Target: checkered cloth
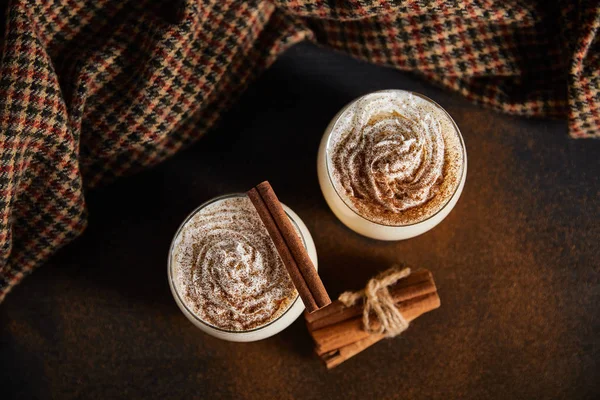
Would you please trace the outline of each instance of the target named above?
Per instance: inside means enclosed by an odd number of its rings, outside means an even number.
[[[600,23],[599,2],[567,0],[553,4],[531,4],[523,0],[415,0],[393,1],[369,0],[186,1],[98,0],[14,0],[7,5],[0,72],[0,301],[24,276],[84,230],[87,223],[83,190],[157,163],[197,140],[253,79],[291,45],[307,39],[372,62],[414,72],[477,103],[511,114],[568,118],[572,138],[600,137],[600,58],[596,36]]]

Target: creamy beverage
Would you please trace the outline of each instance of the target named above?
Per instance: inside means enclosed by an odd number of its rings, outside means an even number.
[[[224,339],[238,341],[258,340],[278,332],[296,319],[303,309],[303,305],[285,267],[278,254],[273,242],[252,203],[246,195],[236,194],[215,199],[200,207],[182,224],[172,243],[169,270],[171,288],[176,301],[186,316],[197,326],[206,332]],[[284,207],[303,240],[312,259],[316,264],[316,255],[313,242],[302,221],[288,208]]]
[[[326,131],[322,142],[318,160],[319,180],[327,202],[342,222],[357,232],[376,239],[394,240],[412,237],[431,229],[447,215],[458,199],[466,176],[466,155],[460,134],[453,120],[440,106],[425,97],[409,92],[398,90],[389,90],[366,95],[351,103],[336,116]]]
[[[251,202],[246,196],[241,196],[224,199],[210,204],[197,213],[184,225],[175,241],[173,256],[174,260],[175,283],[185,305],[205,322],[218,328],[236,331],[250,330],[266,324],[280,316],[296,298],[297,293],[272,241]]]

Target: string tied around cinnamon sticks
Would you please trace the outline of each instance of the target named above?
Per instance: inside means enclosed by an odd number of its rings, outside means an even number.
[[[419,269],[413,272],[407,269],[400,269],[396,267],[388,270],[378,276],[362,291],[350,293],[313,313],[305,313],[305,318],[309,332],[315,343],[315,352],[329,369],[334,368],[362,351],[393,333],[396,329],[400,330],[403,324],[395,324],[391,322],[392,328],[384,333],[380,333],[380,321],[376,311],[380,306],[383,310],[388,305],[390,298],[407,325],[418,317],[439,307],[441,303],[431,271]],[[369,308],[368,323],[364,325],[366,304],[369,296],[371,299]],[[391,317],[389,321],[396,321]],[[367,331],[367,327],[374,332]],[[348,301],[345,305],[342,300]]]
[[[407,329],[409,324],[397,307],[393,298],[390,293],[388,288],[400,280],[409,276],[411,272],[410,268],[406,268],[400,269],[397,265],[371,278],[364,289],[356,292],[348,291],[341,294],[338,299],[347,307],[354,305],[359,300],[363,300],[363,312],[362,317],[363,329],[370,333],[382,334],[387,337],[395,337]],[[370,316],[373,312],[377,319],[379,324],[372,324]]]

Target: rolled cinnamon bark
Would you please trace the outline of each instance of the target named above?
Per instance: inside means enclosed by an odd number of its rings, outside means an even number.
[[[348,359],[359,353],[384,338],[385,336],[381,334],[371,334],[365,338],[335,350],[321,355],[321,359],[325,364],[328,369],[334,368]]]
[[[317,310],[318,306],[302,275],[281,234],[268,209],[255,187],[246,193],[257,211],[270,236],[281,259],[289,274],[291,279],[301,298],[306,308],[309,312]]]
[[[420,296],[436,292],[436,287],[431,272],[427,270],[419,270],[412,273],[407,277],[399,281],[388,289],[395,303],[405,301]],[[309,331],[314,331],[358,316],[362,315],[363,307],[362,303],[347,307],[337,299],[329,305],[311,314],[305,314],[305,317]]]
[[[311,335],[316,344],[316,352],[320,356],[369,337],[371,334],[363,329],[361,316],[344,321],[310,332]],[[397,307],[405,319],[409,322],[415,319],[426,312],[436,309],[440,306],[440,298],[436,292],[417,297],[398,303]],[[378,328],[378,322],[374,317],[373,326],[374,330]]]
[[[265,181],[246,193],[256,209],[270,236],[289,274],[292,281],[304,303],[308,312],[312,313],[322,307],[329,305],[331,301],[305,247],[269,183]]]
[[[268,181],[264,181],[256,187],[270,212],[287,245],[319,308],[329,305],[331,300],[318,274],[317,274],[313,264],[306,250],[285,212],[281,206],[280,202]]]

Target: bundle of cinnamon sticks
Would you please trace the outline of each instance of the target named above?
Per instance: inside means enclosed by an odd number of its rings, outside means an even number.
[[[342,363],[385,337],[385,333],[375,333],[381,325],[375,315],[369,314],[370,330],[365,329],[363,322],[364,302],[346,307],[339,299],[332,303],[301,240],[269,183],[265,181],[248,191],[247,195],[256,209],[261,220],[264,224],[289,274],[291,279],[306,307],[305,317],[309,332],[316,344],[315,351],[329,369]],[[440,306],[440,299],[431,273],[426,270],[419,270],[397,281],[387,288],[391,297],[386,297],[389,307],[398,309],[405,321],[404,326],[421,315]]]
[[[301,240],[268,181],[265,181],[248,191],[247,195],[256,209],[270,236],[308,312],[313,312],[331,303],[329,296]]]
[[[314,350],[329,369],[333,368],[377,342],[385,337],[384,333],[370,333],[365,330],[362,322],[363,304],[358,304],[348,307],[337,300],[327,306],[313,313],[304,313],[308,329],[316,345]],[[388,288],[389,292],[402,316],[409,322],[423,314],[440,307],[440,299],[431,272],[427,270],[419,270],[400,280]],[[372,315],[372,328],[378,328],[377,316]]]

